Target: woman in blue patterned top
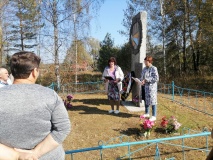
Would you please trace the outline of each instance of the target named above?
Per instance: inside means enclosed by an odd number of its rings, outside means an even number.
[[[157,82],[159,81],[159,77],[157,68],[156,67],[152,65],[153,61],[153,59],[151,56],[147,56],[146,58],[145,56],[144,62],[146,66],[142,71],[141,78],[141,82],[143,86],[144,84],[145,92],[145,112],[144,117],[149,117],[149,107],[151,104],[152,108],[152,116],[150,119],[151,121],[155,121],[156,120],[157,104]]]

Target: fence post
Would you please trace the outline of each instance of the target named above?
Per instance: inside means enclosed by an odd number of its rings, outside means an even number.
[[[172,81],[172,101],[174,101],[174,81]]]

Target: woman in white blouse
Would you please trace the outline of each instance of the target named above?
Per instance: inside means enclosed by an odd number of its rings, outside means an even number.
[[[113,113],[117,114],[119,113],[120,99],[120,94],[122,90],[122,81],[124,77],[123,71],[121,69],[117,64],[116,59],[115,57],[111,57],[108,61],[108,65],[109,66],[105,67],[102,77],[104,80],[106,84],[106,88],[109,101],[110,101],[111,109],[110,111],[109,109],[109,113]],[[112,79],[111,80],[106,78],[107,77],[112,77]],[[116,110],[114,110],[114,105],[116,105]]]

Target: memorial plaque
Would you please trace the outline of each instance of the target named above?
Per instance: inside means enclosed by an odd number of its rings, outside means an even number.
[[[132,54],[133,53],[134,54],[138,54],[140,51],[140,49],[142,41],[142,25],[140,17],[140,13],[138,14],[133,18],[131,27],[130,32],[130,44],[133,50]]]

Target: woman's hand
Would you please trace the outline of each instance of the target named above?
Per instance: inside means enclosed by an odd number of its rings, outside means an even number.
[[[141,83],[141,85],[144,85],[145,84],[145,80],[142,80]]]
[[[119,83],[120,81],[120,79],[118,78],[113,82],[115,83]]]
[[[18,160],[38,160],[38,158],[36,154],[35,154],[33,150],[29,150],[19,149],[15,148],[15,149],[18,153],[19,157],[18,155]]]

